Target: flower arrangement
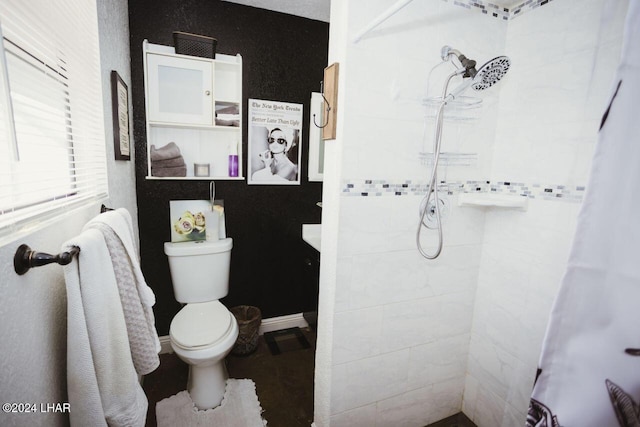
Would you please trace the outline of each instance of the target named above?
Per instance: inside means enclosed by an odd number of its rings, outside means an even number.
[[[205,232],[206,229],[205,224],[205,218],[203,212],[198,212],[194,214],[190,211],[185,211],[174,224],[175,232],[187,240],[204,240],[206,235]]]

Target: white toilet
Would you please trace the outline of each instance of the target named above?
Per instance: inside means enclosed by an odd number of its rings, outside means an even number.
[[[164,245],[164,250],[168,258],[176,301],[187,304],[174,316],[170,326],[170,343],[176,354],[189,365],[189,376],[187,389],[196,407],[203,410],[219,406],[224,396],[226,380],[228,376],[224,360],[231,350],[238,336],[238,325],[234,316],[219,300],[228,294],[230,259],[233,243],[231,237],[215,241],[201,241],[172,243],[167,241]]]

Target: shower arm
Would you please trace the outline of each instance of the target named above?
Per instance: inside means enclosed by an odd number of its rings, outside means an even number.
[[[445,45],[441,50],[441,59],[444,61],[451,61],[457,69],[462,68],[464,71],[464,76],[462,77],[469,78],[467,77],[474,78],[477,73],[476,66],[476,61],[468,58],[458,50]]]
[[[452,79],[457,76],[464,74],[467,71],[463,68],[458,68],[455,72],[451,73],[447,78],[445,83],[443,86],[443,91],[441,97],[442,101],[446,103],[451,101],[457,97],[458,95],[466,90],[472,82],[472,78],[462,84],[452,91],[452,93],[447,94],[447,90],[451,80]]]
[[[459,57],[463,55],[462,54],[461,52],[448,46],[444,46],[441,50],[441,58],[443,61],[447,61],[451,60],[451,57],[455,58],[455,59],[458,63],[458,68],[459,68],[463,67],[461,61],[460,63]]]

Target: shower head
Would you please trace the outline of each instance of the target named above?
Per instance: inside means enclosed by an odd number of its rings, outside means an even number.
[[[510,68],[510,59],[505,56],[499,56],[487,62],[477,71],[473,69],[475,73],[472,78],[466,80],[444,97],[447,102],[451,101],[459,96],[470,87],[477,91],[487,89],[502,79],[502,78]],[[464,71],[462,68],[460,72]],[[463,78],[467,76],[464,74]]]
[[[506,73],[510,67],[510,59],[505,56],[499,56],[487,62],[478,70],[471,83],[471,88],[478,91],[487,89],[499,81]]]

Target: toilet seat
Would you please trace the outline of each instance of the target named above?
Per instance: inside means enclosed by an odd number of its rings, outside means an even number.
[[[186,350],[196,350],[212,346],[223,339],[231,332],[232,328],[233,316],[223,304],[216,300],[202,303],[194,303],[188,304],[181,309],[172,320],[169,333],[172,343]]]

